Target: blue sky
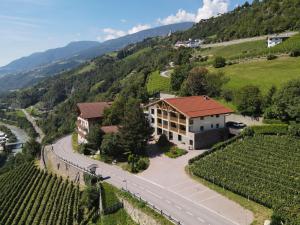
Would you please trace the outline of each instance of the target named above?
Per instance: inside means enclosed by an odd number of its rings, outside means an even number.
[[[187,21],[195,21],[215,15],[220,12],[222,13],[232,9],[239,4],[243,4],[246,0],[0,0],[0,66],[4,65],[17,58],[28,55],[34,52],[62,46],[67,44],[72,41],[87,40],[94,40],[103,41],[139,31],[145,29],[171,23]]]

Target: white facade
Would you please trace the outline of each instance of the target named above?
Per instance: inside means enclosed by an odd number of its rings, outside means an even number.
[[[89,130],[89,121],[80,117],[78,117],[77,120],[78,139],[78,143],[81,144],[87,143],[87,141],[85,137],[88,134]]]
[[[281,37],[269,37],[267,41],[268,47],[269,48],[270,48],[282,43],[283,42],[283,38]]]
[[[148,118],[152,127],[154,128],[154,137],[157,141],[161,134],[165,134],[169,141],[181,148],[188,150],[196,149],[196,142],[202,141],[197,139],[196,134],[208,132],[206,131],[218,130],[225,127],[225,114],[219,115],[208,116],[204,117],[190,118],[175,110],[176,109],[167,110],[158,108],[157,103],[148,107]]]
[[[196,48],[200,47],[203,42],[203,40],[198,39],[194,40],[190,39],[187,41],[178,41],[175,45],[176,48],[184,47],[187,48]]]

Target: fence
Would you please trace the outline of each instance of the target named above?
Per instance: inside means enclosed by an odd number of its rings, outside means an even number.
[[[123,187],[122,190],[123,191],[128,193],[138,200],[143,202],[147,206],[150,208],[163,216],[173,223],[177,225],[184,225],[183,223],[173,217],[157,207],[153,204],[144,199],[140,196],[139,196],[134,193],[129,191],[130,190],[125,190]]]
[[[102,177],[100,176],[95,175],[97,174],[91,172],[88,168],[85,168],[70,161],[61,156],[56,153],[51,145],[50,145],[43,147],[41,156],[44,167],[46,170],[49,169],[56,173],[66,177],[76,183],[80,183],[83,184],[85,183],[84,179],[84,175],[87,174],[93,177],[100,178]]]

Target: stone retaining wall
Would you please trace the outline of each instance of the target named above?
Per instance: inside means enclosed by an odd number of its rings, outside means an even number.
[[[50,146],[46,146],[44,152],[44,156],[45,166],[48,171],[51,172],[55,173],[61,176],[65,177],[74,182],[77,183],[84,185],[84,182],[83,171],[71,165],[70,165],[63,161],[55,155]]]

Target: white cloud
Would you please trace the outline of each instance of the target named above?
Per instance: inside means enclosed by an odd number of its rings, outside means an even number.
[[[140,24],[136,26],[135,26],[128,31],[128,34],[132,34],[145,30],[150,29],[151,27],[150,25],[146,24],[144,25]]]
[[[163,19],[158,19],[158,22],[163,25],[164,25],[183,22],[198,22],[203,19],[207,19],[213,16],[217,16],[220,13],[224,13],[228,11],[229,1],[230,0],[203,0],[203,5],[197,11],[197,13],[191,13],[186,11],[182,9],[179,9],[177,13],[175,15],[171,15]]]
[[[127,31],[114,29],[112,28],[106,28],[101,31],[105,34],[97,37],[97,40],[100,41],[105,41],[118,38],[123,36],[136,33],[141,31],[144,30],[151,28],[151,26],[147,24],[140,24],[138,25],[133,27]]]
[[[123,23],[127,23],[127,20],[125,19],[121,19],[120,22]]]
[[[191,21],[195,21],[195,14],[191,13],[189,13],[186,11],[182,9],[179,9],[177,13],[175,15],[171,15],[163,19],[158,19],[158,22],[161,24],[165,25],[177,23]]]

